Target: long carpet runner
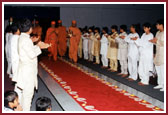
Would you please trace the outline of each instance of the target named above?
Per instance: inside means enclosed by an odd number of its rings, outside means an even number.
[[[46,57],[42,57],[41,61],[39,63],[51,76],[71,97],[82,107],[87,111],[161,111],[163,110],[159,108],[155,106],[154,106],[146,101],[139,98],[119,88],[119,87],[112,84],[101,79],[97,76],[93,75],[93,74],[86,71],[64,59],[59,59],[56,61],[52,61],[50,60]]]

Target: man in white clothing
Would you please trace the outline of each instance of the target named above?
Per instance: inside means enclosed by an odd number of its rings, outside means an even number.
[[[15,25],[12,25],[11,29],[13,34],[11,38],[11,43],[10,47],[11,55],[11,60],[12,72],[13,78],[12,76],[12,81],[16,82],[18,74],[19,63],[19,59],[18,46],[18,40],[20,35],[20,31],[18,26],[20,25],[17,24],[13,24]],[[22,97],[21,91],[16,85],[15,83],[15,86],[14,91],[16,91],[18,95],[19,99],[19,102],[21,102],[21,97],[22,99],[21,95]]]
[[[83,31],[82,40],[83,38],[83,47],[84,59],[87,60],[88,60],[88,35],[89,35],[86,28],[84,28]]]
[[[127,42],[123,39],[120,37],[126,37],[127,35],[126,30],[127,32],[127,26],[126,25],[122,25],[120,26],[120,30],[121,34],[120,32],[119,37],[116,38],[116,42],[118,43],[118,59],[120,63],[121,67],[121,73],[117,74],[119,75],[122,75],[122,77],[126,77],[128,74],[127,68],[128,68],[127,60],[128,54],[128,46]]]
[[[149,43],[149,40],[153,39],[153,34],[150,32],[151,26],[149,23],[145,23],[143,26],[144,30],[145,33],[142,35],[141,39],[136,40],[137,39],[133,39],[136,41],[135,42],[139,48],[140,56],[139,61],[139,65],[138,70],[139,76],[141,80],[138,84],[143,86],[144,85],[148,85],[149,83],[150,71],[154,70],[153,69],[153,45],[150,41]]]
[[[42,42],[41,41],[36,44],[38,45],[35,45],[32,43],[38,41],[38,38],[30,38],[30,34],[32,33],[32,28],[31,21],[27,19],[23,19],[20,25],[20,27],[21,35],[20,35],[18,44],[19,48],[19,56],[20,60],[19,64],[18,75],[16,81],[16,86],[22,90],[22,97],[21,104],[23,108],[23,111],[30,111],[31,103],[34,92],[34,88],[38,89],[37,88],[38,83],[37,78],[38,67],[37,58],[38,55],[41,54],[41,49],[50,47],[49,46],[49,45]]]
[[[103,34],[101,40],[100,39],[101,45],[100,53],[101,55],[101,60],[103,65],[102,68],[108,68],[108,60],[107,56],[108,46],[108,38],[107,40],[108,34],[107,35],[108,31],[108,28],[106,27],[104,27],[102,31]]]
[[[11,55],[12,59],[11,57],[12,66],[12,70],[13,76],[12,81],[16,81],[17,77],[17,74],[19,65],[19,61],[18,46],[18,40],[20,35],[20,31],[17,25],[13,25],[12,27],[12,31],[13,35],[11,38],[11,46],[10,47],[11,51]]]
[[[11,68],[12,70],[11,59],[11,51],[10,47],[11,43],[11,39],[12,35],[13,35],[11,30],[11,26],[9,25],[6,29],[6,36],[5,37],[6,41],[5,50],[7,62],[8,63],[7,66],[7,73],[11,79],[12,77],[12,73],[10,72],[12,72]]]
[[[123,36],[122,39],[126,38],[125,39],[125,40],[128,44],[128,66],[129,74],[130,74],[128,78],[129,81],[133,81],[137,80],[137,63],[139,59],[139,54],[138,47],[135,43],[133,39],[137,39],[138,41],[139,37],[139,36],[137,32],[136,31],[136,25],[132,25],[130,28],[131,33],[126,37]]]
[[[160,91],[164,91],[164,20],[158,20],[156,24],[157,29],[160,30],[156,33],[156,37],[149,41],[155,44],[156,46],[156,52],[155,56],[154,61],[155,66],[158,78],[157,82],[158,84],[159,85],[153,88],[156,89],[160,89]]]

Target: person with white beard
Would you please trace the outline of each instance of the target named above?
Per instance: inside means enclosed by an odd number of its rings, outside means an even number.
[[[83,49],[84,59],[87,60],[88,60],[88,38],[89,40],[88,35],[89,35],[87,31],[87,28],[84,28],[83,31],[82,40],[83,38]]]
[[[133,24],[132,26],[131,24],[130,31],[131,32],[127,37],[123,36],[122,39],[126,39],[125,40],[128,44],[128,63],[129,77],[127,78],[129,81],[133,81],[137,80],[138,76],[137,75],[137,63],[139,59],[139,52],[138,47],[135,43],[133,39],[137,39],[135,41],[139,39],[139,36],[136,29],[137,28],[136,25]]]
[[[12,35],[13,35],[11,30],[11,26],[9,25],[6,29],[6,33],[5,38],[6,40],[5,51],[7,62],[7,73],[9,76],[9,78],[12,78],[12,73],[10,72],[12,72],[11,68],[12,70],[11,59],[11,51],[10,47],[11,43],[11,39]]]
[[[141,35],[141,39],[135,40],[138,38],[133,39],[139,48],[140,57],[139,58],[139,65],[138,70],[139,76],[141,80],[138,84],[142,86],[150,84],[149,83],[150,71],[154,70],[153,69],[153,45],[150,41],[149,43],[149,40],[153,39],[153,35],[150,31],[151,27],[150,23],[145,23],[143,26],[144,32],[146,33],[143,33],[142,37]]]
[[[160,19],[162,20],[158,20],[156,24],[156,26],[158,30],[158,32],[156,34],[155,39],[154,37],[151,41],[150,39],[150,42],[156,45],[156,53],[154,58],[154,62],[158,78],[157,83],[159,84],[155,87],[153,88],[156,89],[160,89],[160,91],[164,91],[164,20]]]
[[[127,26],[125,25],[121,25],[120,28],[120,32],[119,37],[116,38],[116,42],[118,43],[118,59],[120,63],[121,67],[121,73],[117,74],[120,75],[122,76],[120,77],[126,77],[128,74],[128,69],[127,71],[128,65],[127,59],[128,57],[128,46],[127,42],[123,39],[122,38],[122,37],[126,37],[127,35],[126,30],[127,32]]]
[[[103,65],[102,68],[108,68],[108,60],[107,56],[108,46],[108,38],[107,40],[108,34],[108,28],[106,27],[104,27],[102,31],[103,34],[101,40],[100,39],[101,45],[100,52],[101,56],[101,60]]]

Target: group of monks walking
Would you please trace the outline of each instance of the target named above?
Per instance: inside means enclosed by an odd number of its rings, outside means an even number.
[[[55,62],[57,59],[57,54],[59,53],[60,57],[65,56],[65,54],[67,50],[67,38],[69,38],[69,45],[70,43],[69,50],[69,57],[71,60],[72,61],[76,63],[77,61],[77,55],[79,42],[81,37],[81,33],[79,29],[76,26],[76,22],[74,19],[72,22],[72,26],[68,28],[68,31],[67,31],[65,26],[62,26],[62,22],[60,19],[58,22],[58,27],[56,27],[56,22],[54,21],[51,22],[51,27],[48,28],[47,33],[46,31],[45,43],[51,44],[51,46],[52,47],[48,48],[49,54],[47,55],[51,58],[52,56]]]

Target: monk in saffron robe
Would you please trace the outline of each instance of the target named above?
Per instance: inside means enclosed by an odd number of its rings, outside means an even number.
[[[59,54],[61,57],[65,55],[67,48],[67,37],[66,39],[67,36],[66,27],[62,26],[62,22],[60,19],[58,22],[58,29],[57,27],[58,31],[58,50]]]
[[[33,27],[33,31],[32,32],[33,34],[38,36],[39,40],[37,41],[41,41],[42,32],[42,28],[39,24],[39,21],[35,21],[35,27]]]
[[[72,25],[73,26],[69,27],[68,34],[70,38],[70,43],[69,52],[69,56],[70,60],[74,62],[75,64],[77,61],[78,46],[80,41],[81,36],[81,32],[80,32],[79,28],[76,27],[76,25],[77,25],[75,20],[72,21]]]
[[[56,22],[54,21],[51,22],[51,27],[49,28],[48,29],[46,33],[45,42],[46,43],[51,44],[51,47],[48,48],[48,50],[50,53],[48,56],[50,57],[48,58],[53,57],[54,61],[58,60],[57,59],[57,54],[58,40],[58,31],[56,27],[55,28]]]

